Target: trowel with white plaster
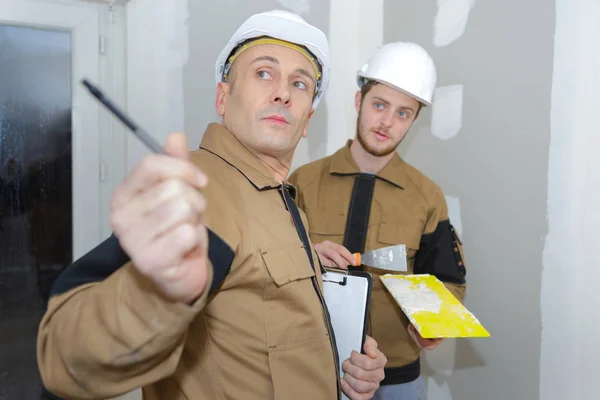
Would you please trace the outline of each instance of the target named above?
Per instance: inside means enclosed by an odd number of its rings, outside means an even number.
[[[362,254],[358,253],[354,253],[354,257],[359,265],[364,265],[376,268],[400,272],[407,272],[406,246],[403,244],[401,245],[395,245],[378,249],[368,252]]]

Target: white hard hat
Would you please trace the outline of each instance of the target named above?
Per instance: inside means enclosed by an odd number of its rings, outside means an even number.
[[[368,60],[357,74],[357,83],[360,88],[369,80],[374,80],[388,85],[404,92],[418,100],[427,106],[431,106],[433,94],[436,84],[437,77],[435,64],[427,51],[417,44],[408,42],[395,42],[381,46]]]
[[[267,12],[259,13],[251,16],[238,28],[220,54],[217,59],[215,67],[215,78],[217,83],[224,81],[224,75],[229,67],[228,60],[232,52],[238,45],[251,39],[262,37],[270,37],[305,47],[316,59],[319,65],[321,75],[318,81],[313,100],[313,106],[315,110],[326,90],[328,85],[330,71],[329,54],[329,47],[327,38],[321,30],[309,24],[299,16],[291,12],[280,10],[273,10]]]

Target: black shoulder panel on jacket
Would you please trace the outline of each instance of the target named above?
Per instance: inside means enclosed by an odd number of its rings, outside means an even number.
[[[52,286],[51,296],[59,295],[84,284],[102,281],[131,260],[121,247],[117,238],[113,234],[103,242],[70,265],[61,273]],[[209,239],[209,257],[213,265],[214,277],[210,290],[211,294],[218,288],[229,272],[234,257],[234,253],[231,247],[212,231],[208,229]]]
[[[439,222],[435,231],[431,233],[423,235],[420,242],[420,247],[416,254],[414,270],[416,274],[429,274],[434,275],[443,282],[461,284],[465,284],[466,269],[459,250],[460,243],[453,227],[447,219]]]

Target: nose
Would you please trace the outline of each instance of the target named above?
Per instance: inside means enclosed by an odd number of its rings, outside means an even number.
[[[394,120],[395,114],[395,112],[391,110],[387,110],[387,111],[382,117],[381,122],[384,127],[388,129],[392,126]]]
[[[275,84],[274,91],[272,95],[271,102],[278,105],[282,105],[289,106],[291,103],[291,96],[290,89],[287,83],[281,81]]]

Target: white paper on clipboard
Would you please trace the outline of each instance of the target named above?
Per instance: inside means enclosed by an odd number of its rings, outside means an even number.
[[[369,273],[360,271],[344,271],[327,269],[327,272],[323,273],[324,299],[329,312],[334,333],[339,357],[340,376],[344,375],[341,365],[343,361],[350,357],[352,350],[362,353],[366,333],[372,286],[372,278]],[[348,399],[344,395],[342,399]]]

